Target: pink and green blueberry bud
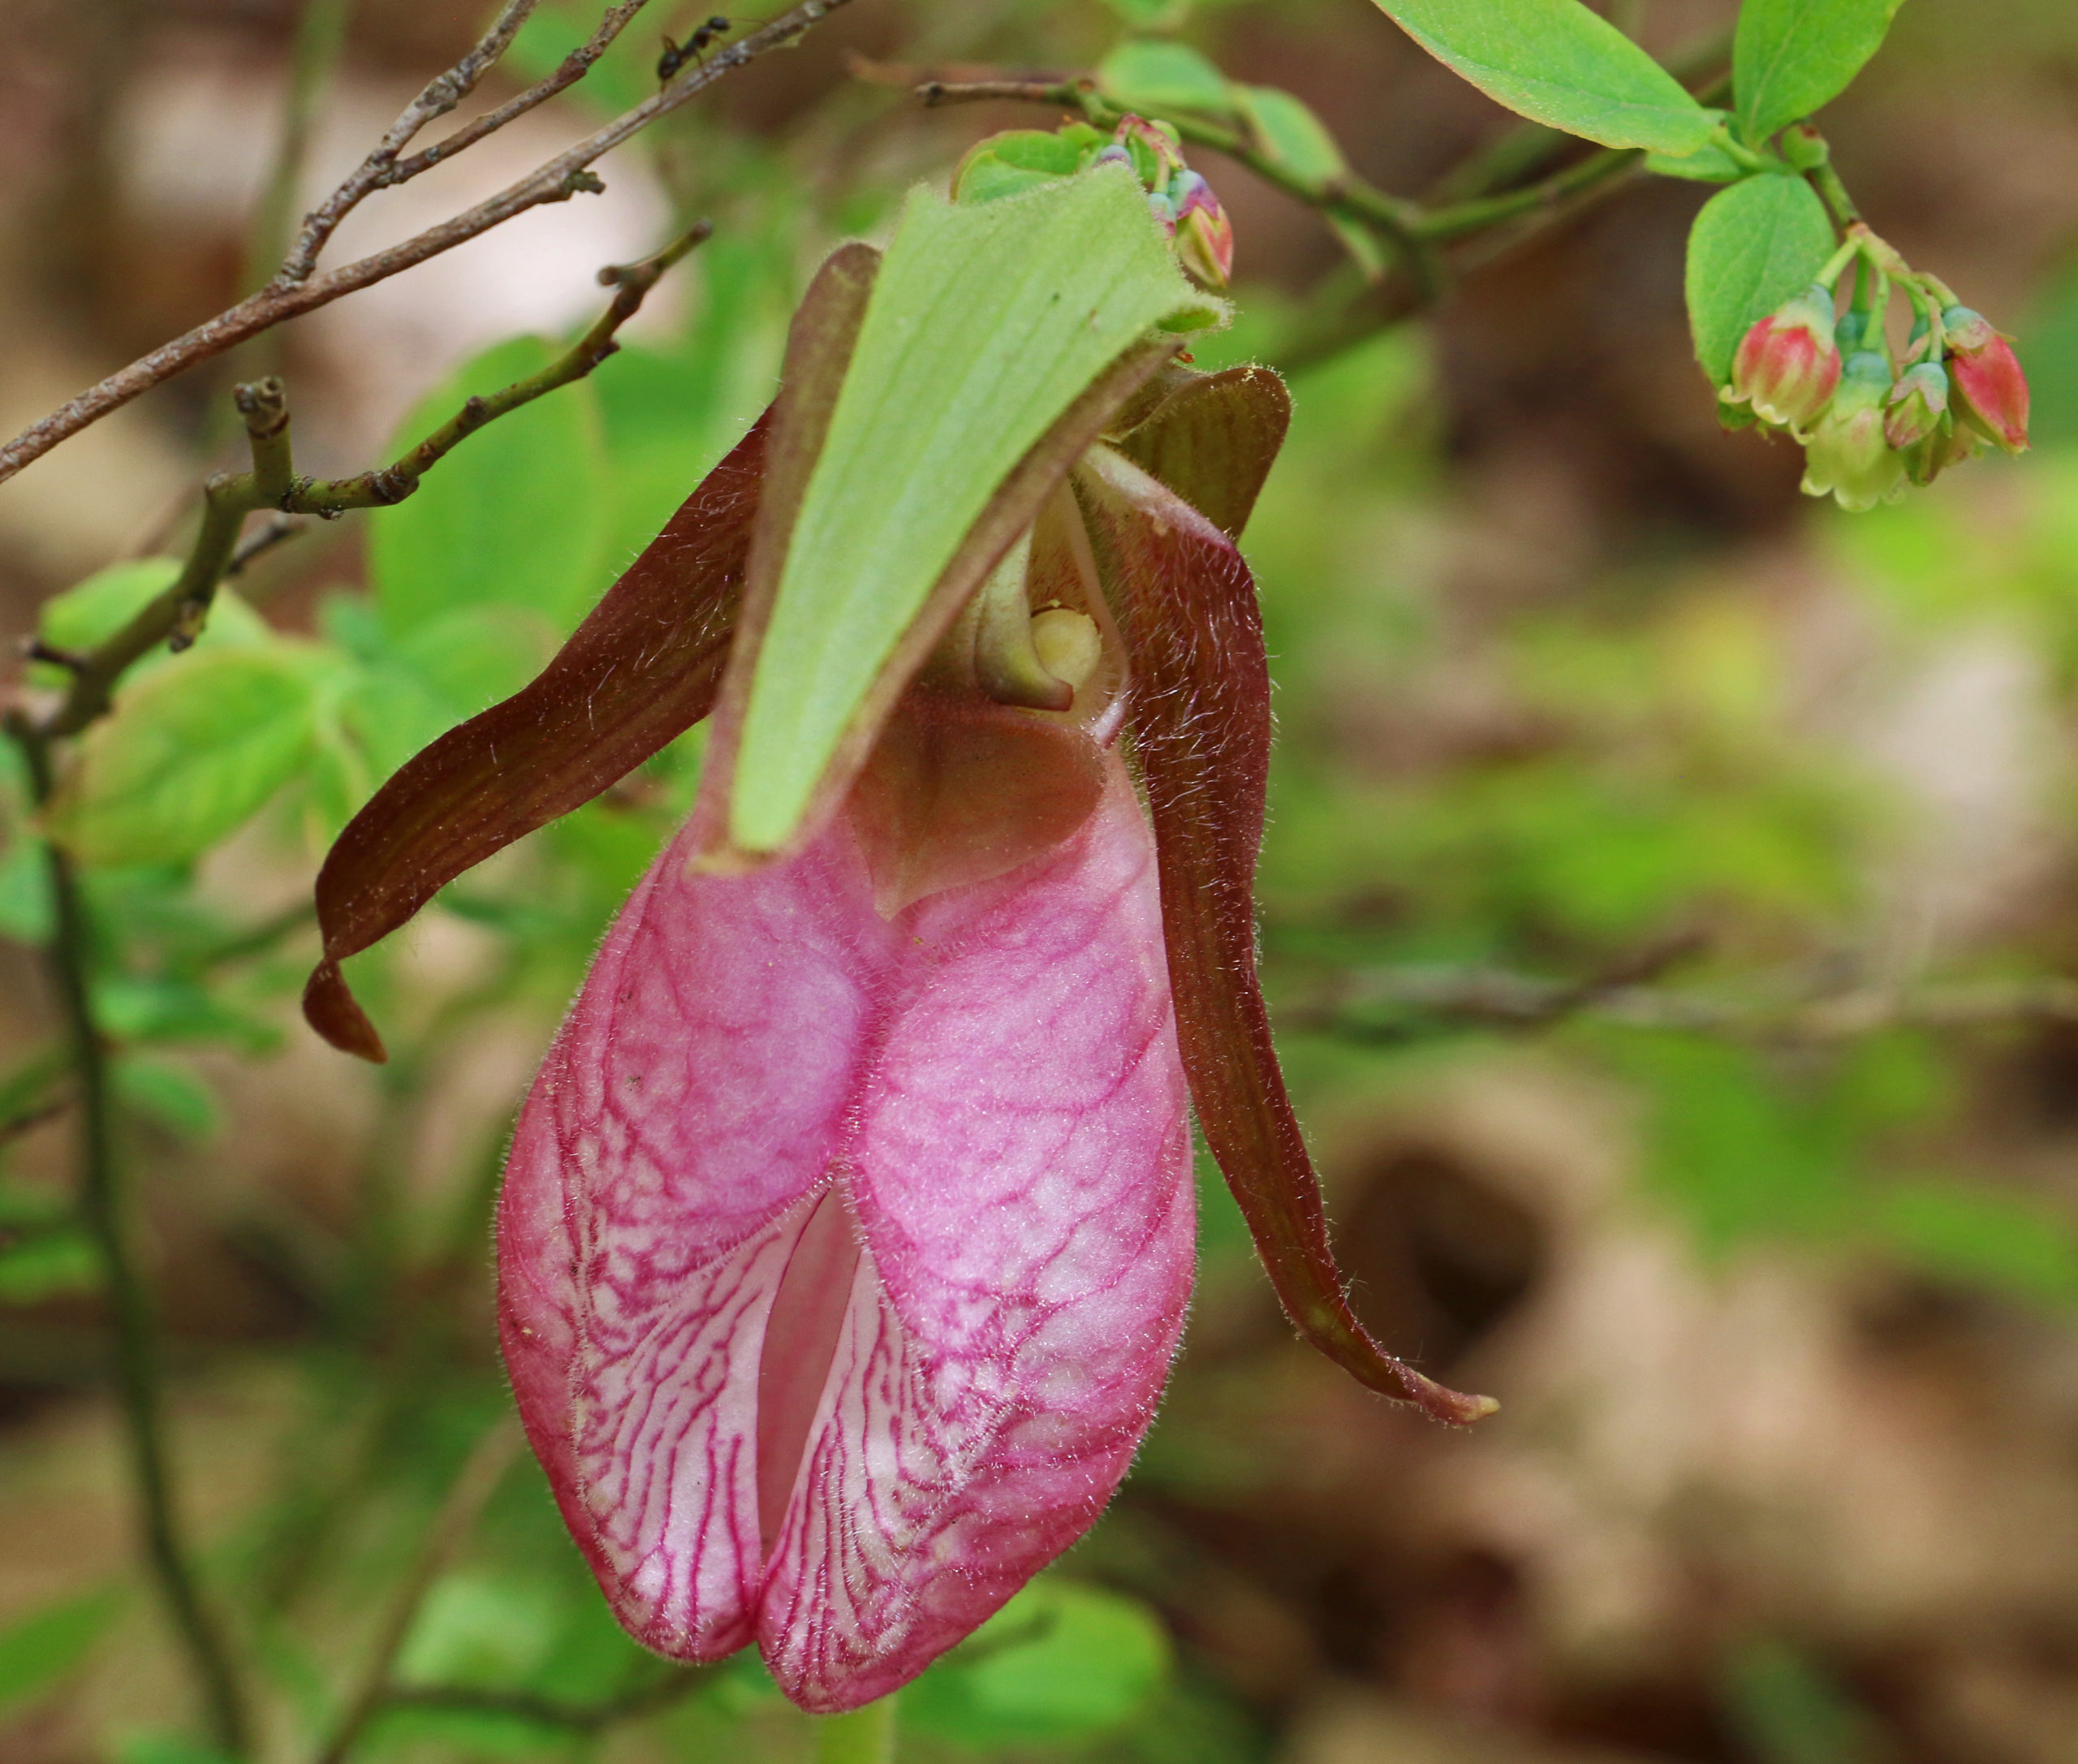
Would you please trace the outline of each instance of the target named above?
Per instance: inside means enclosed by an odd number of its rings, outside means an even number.
[[[1231,280],[1235,246],[1232,223],[1206,179],[1196,171],[1186,170],[1178,175],[1170,188],[1176,218],[1178,257],[1186,271],[1201,285],[1213,291],[1225,288]]]
[[[1979,314],[1967,308],[1951,307],[1943,314],[1942,323],[1947,342],[1959,412],[1987,439],[2011,455],[2028,449],[2030,396],[2027,379],[2007,339],[1998,332]]]
[[[1807,446],[1806,471],[1801,488],[1813,496],[1833,495],[1842,508],[1861,512],[1902,493],[1905,467],[1902,456],[1890,446],[1885,433],[1886,407],[1894,385],[1891,369],[1882,354],[1865,350],[1850,357],[1844,365],[1835,395],[1813,428]]]
[[[1801,433],[1825,409],[1839,382],[1843,363],[1835,341],[1831,295],[1816,285],[1791,299],[1750,330],[1735,352],[1727,399],[1734,403],[1748,403],[1761,419]]]
[[[1949,405],[1949,377],[1938,364],[1924,361],[1908,369],[1893,388],[1888,399],[1885,423],[1886,438],[1890,446],[1899,450],[1909,449],[1931,435],[1940,427]]]
[[[1169,126],[1128,114],[1118,125],[1114,141],[1126,150],[1142,181],[1151,190],[1165,190],[1176,174],[1186,169],[1179,139]]]

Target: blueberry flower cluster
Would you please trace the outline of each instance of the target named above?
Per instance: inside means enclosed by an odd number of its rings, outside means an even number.
[[[1907,484],[1924,486],[1989,443],[2015,455],[2028,447],[2028,386],[2010,341],[1934,277],[1912,271],[1890,247],[1858,225],[1818,280],[1752,327],[1739,346],[1720,406],[1728,426],[1761,425],[1790,433],[1807,449],[1804,490],[1859,511],[1901,496]],[[1893,354],[1885,322],[1893,290],[1904,293],[1915,317],[1901,359]],[[1856,272],[1847,311],[1837,313],[1838,285],[1851,267]]]

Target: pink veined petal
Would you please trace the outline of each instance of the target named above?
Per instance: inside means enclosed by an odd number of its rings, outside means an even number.
[[[1087,1529],[1123,1475],[1164,1383],[1187,1302],[1194,1250],[1185,1093],[1170,1003],[1149,832],[1118,759],[1106,755],[1103,800],[1083,827],[1054,851],[990,882],[941,891],[883,921],[855,839],[842,817],[800,858],[733,878],[688,873],[683,838],[665,853],[615,927],[522,1115],[501,1209],[504,1339],[523,1414],[566,1514],[620,1618],[645,1644],[680,1657],[714,1658],[756,1634],[782,1686],[807,1708],[852,1708],[912,1678]]]
[[[1195,1246],[1185,1091],[1170,1002],[1151,836],[1117,757],[1107,754],[1105,798],[1078,835],[1049,856],[998,882],[938,893],[896,919],[907,945],[884,1035],[859,1094],[849,1188],[865,1240],[851,1308],[769,1576],[758,1629],[768,1663],[790,1696],[812,1710],[849,1709],[896,1688],[965,1634],[1088,1528],[1123,1476],[1164,1384],[1187,1304]]]
[[[800,1205],[830,1165],[856,1072],[887,929],[858,906],[865,879],[856,856],[821,847],[785,867],[731,879],[688,875],[690,841],[683,835],[666,849],[614,925],[521,1114],[499,1205],[501,1335],[523,1417],[569,1524],[623,1623],[645,1645],[679,1658],[716,1658],[748,1641],[761,1574],[754,1444],[760,1357],[767,1316],[808,1210]]]

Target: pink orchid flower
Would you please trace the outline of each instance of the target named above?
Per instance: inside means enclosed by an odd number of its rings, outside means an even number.
[[[1119,1484],[1155,1408],[1181,1329],[1194,1259],[1188,1106],[1232,1188],[1298,1329],[1367,1384],[1451,1422],[1477,1419],[1492,1403],[1445,1390],[1382,1352],[1351,1313],[1330,1254],[1316,1178],[1285,1094],[1255,973],[1252,887],[1267,774],[1270,684],[1252,581],[1235,542],[1282,441],[1289,408],[1281,382],[1261,369],[1198,376],[1168,363],[1171,343],[1130,357],[1043,442],[989,518],[1031,550],[1009,648],[964,579],[937,597],[878,713],[797,847],[761,867],[714,868],[736,731],[787,523],[787,473],[819,401],[808,361],[833,287],[871,274],[854,246],[834,257],[804,305],[780,405],[703,485],[535,682],[405,766],[341,836],[317,885],[326,954],[305,995],[310,1020],[339,1046],[379,1059],[382,1046],[338,968],[489,853],[594,796],[712,709],[718,716],[700,804],[611,929],[521,1114],[499,1211],[500,1328],[521,1414],[565,1516],[620,1620],[645,1645],[680,1659],[715,1659],[754,1640],[787,1695],[822,1713],[855,1708],[906,1683],[1086,1530]]]

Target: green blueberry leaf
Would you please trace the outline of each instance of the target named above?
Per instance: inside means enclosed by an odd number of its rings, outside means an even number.
[[[0,1305],[37,1305],[54,1297],[93,1292],[100,1284],[100,1265],[92,1240],[76,1225],[63,1223],[11,1236],[0,1248]]]
[[[1835,235],[1821,201],[1802,178],[1763,174],[1733,184],[1711,198],[1697,217],[1690,236],[1686,275],[1688,301],[1696,356],[1714,385],[1725,384],[1739,341],[1750,327],[1813,281],[1835,248]]]
[[[908,632],[1014,472],[1103,376],[1154,331],[1207,326],[1225,308],[1185,282],[1129,169],[1110,166],[987,204],[956,205],[925,189],[912,192],[873,284],[815,458],[783,549],[769,622],[754,659],[733,763],[729,830],[731,843],[746,852],[773,852],[792,839]]]
[[[222,1110],[213,1089],[191,1066],[133,1052],[124,1055],[115,1066],[116,1086],[122,1100],[131,1111],[184,1139],[202,1142],[213,1137],[222,1125]]]
[[[1157,1617],[1139,1602],[1097,1588],[1048,1576],[1027,1587],[962,1645],[903,1692],[902,1722],[920,1732],[976,1750],[1093,1740],[1132,1718],[1162,1684],[1170,1671],[1170,1646]]]
[[[0,1710],[9,1710],[51,1689],[80,1663],[111,1625],[123,1605],[119,1594],[103,1589],[45,1607],[19,1620],[0,1634]]]
[[[2078,1236],[2066,1211],[2034,1197],[1936,1180],[1919,1180],[1897,1184],[1878,1191],[1872,1210],[1874,1231],[1900,1255],[1936,1277],[1992,1289],[2027,1301],[2068,1305],[2078,1301]]]
[[[1685,154],[1702,147],[1714,130],[1712,115],[1638,45],[1577,0],[1377,0],[1381,7],[1424,48],[1494,100],[1527,118],[1609,146]]]
[[[88,865],[178,863],[192,860],[248,820],[298,770],[311,749],[314,679],[306,646],[280,643],[195,653],[145,676],[119,698],[114,714],[93,727],[46,815],[48,831]]]
[[[498,605],[537,612],[567,634],[605,586],[613,490],[594,389],[581,380],[520,408],[468,438],[400,505],[375,515],[369,529],[370,567],[377,600],[390,632],[399,636],[462,608]],[[548,365],[554,354],[542,339],[521,337],[480,355],[420,405],[397,439],[399,452],[452,416],[468,396],[490,394]]]
[[[1742,136],[1756,144],[1839,97],[1881,46],[1902,0],[1746,0],[1740,12],[1734,46],[1735,112]]]
[[[1234,96],[1224,74],[1204,56],[1182,43],[1153,40],[1128,40],[1114,49],[1099,66],[1097,76],[1102,95],[1123,108],[1157,118],[1175,110],[1213,118],[1229,117],[1234,110]]]
[[[1291,93],[1266,86],[1238,86],[1233,88],[1248,128],[1265,156],[1297,176],[1325,183],[1347,170],[1345,157],[1331,132],[1308,105]]]

